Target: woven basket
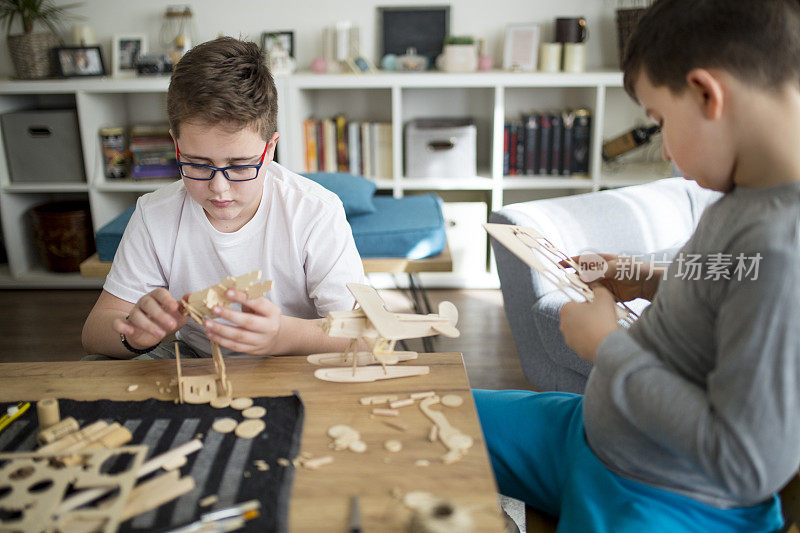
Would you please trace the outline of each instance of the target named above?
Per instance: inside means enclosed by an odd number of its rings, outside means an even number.
[[[646,8],[633,8],[631,9],[620,9],[616,10],[616,18],[618,37],[618,44],[620,63],[621,66],[624,56],[625,46],[633,31],[646,10]]]
[[[59,38],[51,32],[41,32],[12,35],[8,35],[7,39],[9,51],[15,68],[17,78],[26,79],[34,79],[51,77],[55,74],[51,58],[51,49],[59,45]]]

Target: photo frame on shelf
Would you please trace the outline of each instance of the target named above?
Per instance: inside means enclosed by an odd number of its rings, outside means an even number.
[[[540,28],[538,24],[527,24],[523,25],[511,25],[506,28],[503,59],[503,70],[535,71],[537,67],[538,52],[540,37]]]
[[[263,32],[261,38],[261,47],[267,54],[269,56],[275,47],[279,47],[288,53],[289,57],[294,58],[294,31],[273,31],[271,32]]]
[[[449,32],[450,20],[450,5],[433,5],[431,6],[396,7],[378,7],[377,11],[379,31],[376,32],[380,40],[378,48],[381,52],[380,58],[390,53],[399,56],[406,54],[409,48],[415,48],[418,55],[425,56],[428,60],[428,65],[433,65],[437,56],[442,53],[444,41]]]
[[[147,37],[143,34],[126,34],[124,35],[114,35],[112,39],[112,75],[115,77],[134,77],[137,73],[136,65],[139,58],[147,53]]]
[[[56,68],[59,76],[64,77],[81,77],[104,76],[107,74],[103,60],[101,50],[99,46],[65,46],[52,49],[55,57]]]

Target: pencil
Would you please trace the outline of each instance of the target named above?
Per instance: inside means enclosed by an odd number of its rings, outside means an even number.
[[[28,410],[30,406],[30,402],[18,402],[16,406],[12,406],[7,409],[7,413],[0,418],[0,431],[4,430],[8,425],[19,417],[23,414]]]

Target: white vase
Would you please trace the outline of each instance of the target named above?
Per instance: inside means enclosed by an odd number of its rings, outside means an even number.
[[[437,59],[436,64],[439,69],[446,72],[473,72],[477,70],[478,62],[478,56],[475,44],[467,45],[450,45],[445,45],[443,52]]]

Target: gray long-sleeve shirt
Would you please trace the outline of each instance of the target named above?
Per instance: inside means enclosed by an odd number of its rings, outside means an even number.
[[[736,188],[706,210],[694,234],[669,267],[653,301],[631,328],[614,332],[601,343],[587,385],[584,401],[584,418],[587,441],[600,460],[613,471],[628,478],[673,491],[721,508],[757,504],[781,488],[797,472],[800,461],[800,183],[764,189]],[[699,279],[695,268],[702,265]]]

